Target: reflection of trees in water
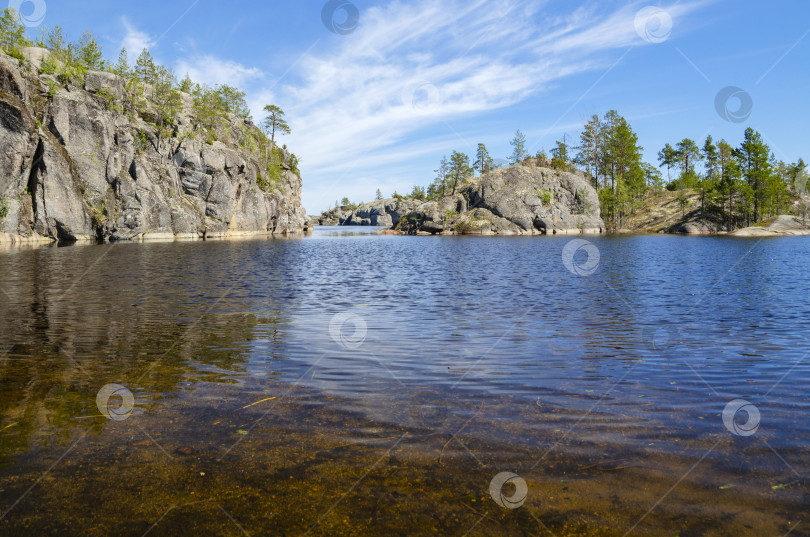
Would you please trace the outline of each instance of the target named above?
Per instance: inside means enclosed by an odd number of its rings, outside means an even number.
[[[163,332],[141,324],[135,318],[123,319],[109,324],[110,334],[98,340],[96,346],[87,341],[77,342],[72,328],[78,320],[62,318],[63,330],[43,332],[41,341],[31,344],[16,344],[0,363],[0,428],[16,424],[0,433],[0,464],[7,466],[12,455],[29,449],[34,444],[46,447],[67,442],[76,428],[101,433],[105,423],[103,419],[89,418],[99,414],[95,397],[102,386],[113,382],[125,385],[135,394],[139,407],[148,413],[160,397],[175,395],[182,389],[193,389],[196,381],[236,383],[235,375],[242,375],[245,369],[248,345],[261,321],[251,314],[231,314],[206,317],[193,328],[180,324],[165,327]],[[115,339],[117,332],[125,340],[114,347],[104,344],[107,338]]]
[[[219,290],[197,279],[186,286],[172,274],[161,276],[158,261],[147,256],[121,274],[98,271],[92,264],[104,251],[103,247],[60,249],[50,248],[16,253],[0,259],[0,285],[5,292],[0,307],[0,434],[0,469],[13,464],[13,456],[28,450],[35,445],[45,447],[66,444],[77,428],[100,434],[106,422],[101,418],[75,419],[99,415],[95,400],[99,389],[110,382],[126,385],[136,396],[139,407],[148,413],[161,397],[194,387],[198,381],[236,383],[236,376],[244,374],[250,343],[258,336],[276,346],[283,344],[285,320],[278,311],[265,305],[262,318],[246,313],[243,305],[223,299],[222,306],[203,316]],[[113,252],[109,259],[120,253],[129,256],[133,251]],[[89,270],[85,278],[77,283],[77,276]]]

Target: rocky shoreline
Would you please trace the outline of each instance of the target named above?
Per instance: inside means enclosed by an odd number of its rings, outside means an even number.
[[[578,234],[645,235],[656,234],[753,237],[797,236],[810,235],[810,225],[799,217],[785,214],[770,218],[759,225],[728,231],[719,223],[703,214],[699,192],[690,192],[684,205],[678,200],[679,194],[666,191],[651,195],[649,203],[628,221],[628,226],[620,229],[608,229],[599,216],[598,199],[585,174],[574,172],[561,173],[547,168],[519,165],[482,177],[473,178],[459,189],[457,194],[429,201],[398,198],[365,203],[355,208],[339,207],[310,218],[321,226],[386,226],[377,233],[397,235],[573,235]],[[585,206],[590,207],[590,211],[582,211]]]
[[[420,235],[547,235],[600,234],[606,232],[606,225],[600,217],[599,198],[587,177],[579,171],[560,171],[531,164],[521,164],[491,172],[481,177],[473,177],[459,187],[455,193],[430,201],[398,199],[381,200],[361,205],[355,210],[340,208],[325,212],[319,219],[320,225],[372,225],[389,226],[388,233]]]

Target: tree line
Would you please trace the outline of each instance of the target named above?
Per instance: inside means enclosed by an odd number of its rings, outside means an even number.
[[[659,165],[666,168],[668,180],[667,188],[671,190],[696,189],[701,193],[701,210],[704,214],[713,212],[721,216],[728,229],[759,222],[764,218],[790,212],[795,197],[806,192],[808,177],[806,163],[801,159],[794,163],[788,163],[777,159],[760,133],[749,127],[745,130],[742,142],[736,148],[724,140],[716,142],[709,134],[701,146],[691,139],[685,138],[673,146],[668,143],[658,154]],[[676,178],[671,177],[673,168],[677,173]],[[702,165],[702,172],[697,168]]]
[[[714,221],[730,230],[760,222],[765,218],[789,212],[806,216],[806,199],[797,204],[796,199],[806,193],[810,178],[805,162],[801,159],[793,163],[778,160],[760,133],[749,127],[744,131],[742,142],[736,147],[724,140],[716,141],[709,134],[701,145],[686,137],[673,145],[668,143],[657,153],[658,167],[643,160],[643,148],[629,122],[614,109],[601,116],[595,114],[584,124],[576,145],[571,146],[567,135],[556,142],[549,155],[542,149],[532,156],[527,152],[525,135],[518,129],[510,143],[512,152],[508,159],[509,164],[533,164],[561,171],[583,171],[598,192],[603,218],[611,227],[618,228],[642,207],[647,197],[665,189],[677,193],[683,211],[690,195],[700,195],[700,216]],[[479,142],[474,159],[456,150],[441,159],[434,179],[426,188],[416,185],[406,197],[394,192],[394,197],[404,197],[425,201],[455,194],[459,186],[475,175],[484,175],[498,168],[484,144]],[[378,190],[376,199],[382,199],[382,193]]]
[[[72,42],[66,38],[61,27],[41,27],[36,38],[28,39],[25,28],[13,8],[0,10],[0,46],[6,54],[23,61],[22,48],[34,46],[46,49],[50,52],[40,68],[40,73],[53,76],[57,84],[46,78],[52,95],[61,86],[82,86],[88,71],[105,71],[119,76],[124,82],[126,95],[120,107],[109,90],[103,89],[97,93],[106,101],[107,108],[126,114],[132,120],[137,116],[155,127],[154,149],[159,150],[162,139],[177,138],[181,142],[192,133],[180,134],[177,119],[183,108],[183,94],[191,95],[193,131],[203,131],[206,142],[212,143],[222,136],[237,136],[228,126],[228,118],[233,117],[248,123],[253,122],[244,91],[224,83],[213,87],[193,82],[188,74],[180,81],[172,69],[157,62],[148,49],[144,48],[132,64],[126,47],[121,49],[115,62],[107,60],[96,36],[87,30],[78,41]],[[266,190],[279,178],[285,164],[298,174],[298,157],[286,151],[286,146],[277,147],[275,137],[291,132],[283,111],[277,105],[268,105],[263,108],[266,115],[257,129],[247,128],[235,142],[247,151],[255,154],[267,172],[267,179],[260,177],[260,186]]]

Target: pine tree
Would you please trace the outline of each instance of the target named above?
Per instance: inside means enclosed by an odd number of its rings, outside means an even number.
[[[18,13],[12,8],[7,8],[0,11],[0,47],[10,55],[19,56],[21,49],[29,44],[25,36],[25,27],[20,21]]]
[[[271,143],[274,144],[274,142],[276,132],[283,134],[290,134],[291,130],[285,119],[285,112],[276,105],[265,105],[264,110],[268,115],[265,119],[262,125],[266,133],[268,133],[271,139]]]
[[[156,74],[156,66],[152,56],[148,49],[144,48],[136,61],[135,68],[135,74],[140,81],[146,84],[152,84],[155,82]]]
[[[668,142],[663,149],[658,154],[659,167],[663,167],[666,166],[667,170],[667,177],[668,183],[672,183],[671,174],[671,170],[677,163],[677,152]]]
[[[127,51],[123,46],[119,53],[118,59],[112,69],[115,74],[125,79],[131,78],[132,74]]]
[[[95,36],[87,30],[83,35],[79,42],[78,49],[78,56],[88,69],[95,70],[105,70],[105,65],[102,50]]]
[[[60,57],[67,47],[67,43],[63,35],[61,27],[57,25],[52,29],[48,31],[44,44],[47,49],[58,57]]]
[[[766,187],[771,179],[771,167],[769,161],[770,148],[764,142],[760,134],[749,127],[745,132],[743,141],[737,151],[737,157],[744,177],[751,190],[751,196],[753,204],[753,222],[760,222],[762,205]]]
[[[726,215],[727,225],[727,231],[732,231],[734,224],[733,216],[734,210],[734,194],[737,189],[740,176],[740,171],[734,156],[734,150],[724,139],[717,143],[718,158],[719,186],[720,193],[723,198],[722,206],[726,205],[724,200],[728,200],[728,209],[724,211]]]
[[[379,201],[383,199],[383,195],[380,189],[379,188],[377,190],[376,189],[375,200]]]
[[[152,102],[154,113],[155,122],[158,127],[157,150],[160,150],[160,140],[170,132],[167,129],[173,125],[182,105],[182,100],[179,92],[175,87],[176,79],[172,70],[167,68],[163,65],[155,66],[153,85]]]
[[[450,173],[453,180],[453,186],[451,195],[455,195],[458,184],[466,179],[473,171],[469,164],[469,157],[465,154],[454,150],[450,159]]]
[[[551,166],[557,170],[563,170],[567,169],[569,162],[568,145],[564,134],[563,141],[556,141],[556,147],[551,150],[552,155]]]
[[[696,185],[695,167],[701,158],[701,153],[696,143],[690,139],[686,138],[676,144],[676,161],[681,166],[680,188],[690,188]]]
[[[514,137],[510,143],[513,148],[513,152],[508,159],[511,164],[517,164],[523,162],[529,156],[525,148],[526,139],[524,134],[519,130],[517,130]]]
[[[450,171],[450,164],[446,156],[443,156],[439,166],[436,170],[434,170],[437,175],[436,179],[434,183],[436,186],[436,193],[439,197],[443,197],[446,195],[447,181]]]
[[[426,200],[427,196],[424,187],[419,186],[415,184],[411,192],[408,196],[409,198],[422,201]]]
[[[649,163],[643,162],[641,165],[644,174],[646,185],[659,189],[663,187],[663,179],[660,171],[655,167]]]
[[[246,101],[246,93],[230,85],[221,85],[217,87],[216,91],[224,107],[225,111],[235,115],[242,119],[250,120],[250,111]],[[277,111],[283,116],[283,113],[276,107]],[[284,133],[289,135],[289,132]]]
[[[583,131],[580,136],[580,145],[576,148],[578,152],[575,159],[575,163],[585,167],[585,171],[594,178],[595,181],[598,185],[600,148],[602,133],[602,129],[601,120],[598,115],[593,115],[589,121],[585,124]]]
[[[717,172],[717,168],[719,155],[717,146],[715,146],[711,135],[708,135],[704,143],[703,149],[702,149],[707,175],[712,180]]]
[[[701,211],[705,211],[705,205],[707,193],[713,190],[716,184],[717,164],[719,156],[717,148],[714,144],[711,135],[708,135],[704,143],[702,150],[702,157],[705,163],[705,168],[706,172],[704,177],[700,180],[701,196]]]
[[[493,161],[484,143],[479,143],[477,149],[477,150],[474,168],[477,169],[481,176],[482,176],[493,170]]]
[[[193,90],[194,84],[190,77],[188,72],[185,77],[180,84],[179,89],[182,92],[190,94]]]

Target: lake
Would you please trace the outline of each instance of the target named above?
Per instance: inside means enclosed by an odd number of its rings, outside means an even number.
[[[810,240],[804,238],[755,239],[661,236],[543,237],[415,237],[375,235],[372,228],[318,228],[313,235],[291,239],[130,244],[3,249],[0,261],[0,535],[390,535],[810,536],[810,388]]]

